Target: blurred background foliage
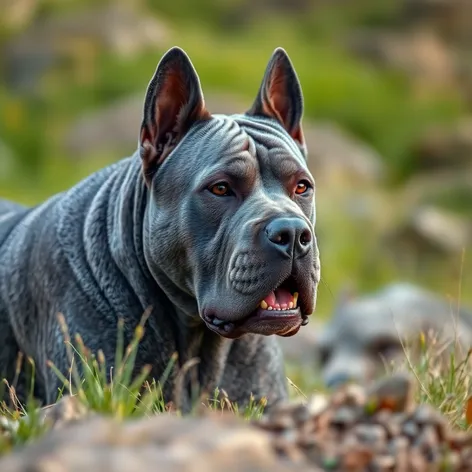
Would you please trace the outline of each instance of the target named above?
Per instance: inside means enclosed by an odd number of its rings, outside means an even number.
[[[143,95],[162,53],[175,44],[185,49],[198,71],[209,108],[216,112],[243,112],[252,102],[273,49],[280,45],[287,50],[299,75],[305,98],[305,132],[310,152],[309,165],[317,180],[318,235],[322,261],[322,282],[319,295],[320,316],[330,313],[340,289],[350,283],[364,291],[393,280],[409,280],[472,304],[472,266],[470,251],[472,236],[472,8],[469,0],[179,0],[0,0],[0,196],[31,205],[67,188],[95,169],[135,152]]]

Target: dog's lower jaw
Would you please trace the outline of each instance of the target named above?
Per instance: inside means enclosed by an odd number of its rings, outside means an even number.
[[[281,311],[270,311],[259,308],[248,316],[241,320],[227,321],[219,318],[213,315],[204,314],[202,318],[205,323],[207,328],[223,337],[231,339],[235,339],[247,334],[254,334],[266,336],[276,335],[284,337],[293,336],[299,331],[300,327],[308,324],[308,316],[302,315],[299,308]]]

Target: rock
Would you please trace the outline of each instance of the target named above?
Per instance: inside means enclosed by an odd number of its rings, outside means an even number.
[[[346,297],[337,304],[334,312],[318,336],[316,348],[317,352],[318,369],[325,385],[331,387],[350,381],[359,382],[368,385],[384,374],[387,366],[406,369],[405,348],[413,364],[420,353],[419,346],[422,339],[447,357],[456,347],[458,359],[462,357],[472,343],[472,311],[462,305],[459,311],[455,300],[449,300],[421,287],[410,284],[397,282],[386,285],[374,292]]]
[[[419,435],[419,430],[418,425],[412,422],[406,422],[403,426],[401,433],[404,436],[411,442],[413,442],[415,438]]]
[[[453,52],[437,36],[427,31],[415,30],[411,32],[395,31],[363,31],[352,34],[348,39],[347,48],[357,56],[370,61],[378,66],[398,70],[407,76],[419,85],[428,87],[439,88],[449,87],[457,82],[457,63]]]
[[[397,373],[384,379],[379,380],[368,389],[367,402],[374,412],[384,409],[395,412],[407,412],[411,410],[414,405],[414,390],[411,376],[403,373]]]
[[[2,12],[0,19],[0,28],[5,27],[9,30],[21,28],[29,23],[37,12],[40,6],[41,0],[0,0],[0,8]]]
[[[406,208],[422,207],[425,205],[440,205],[444,208],[449,208],[472,213],[472,179],[469,171],[458,167],[454,168],[441,168],[436,171],[419,173],[411,177],[404,185],[401,191],[397,195],[400,206]]]
[[[345,386],[337,390],[333,396],[318,395],[316,400],[279,404],[258,420],[244,421],[229,413],[206,412],[200,416],[180,417],[171,413],[119,423],[112,419],[94,415],[50,432],[43,439],[19,449],[0,460],[0,471],[10,472],[103,471],[109,472],[154,471],[171,472],[184,470],[189,472],[220,471],[256,472],[266,470],[281,472],[391,470],[392,466],[402,467],[397,470],[439,470],[440,465],[447,461],[451,471],[469,470],[472,458],[472,433],[454,433],[446,426],[442,437],[433,426],[439,413],[409,403],[409,394],[413,389],[412,378],[398,375],[381,381],[372,389],[365,389],[358,385]],[[396,398],[395,406],[376,411],[371,408],[373,394],[378,405],[392,405],[391,399]],[[392,434],[387,434],[389,424],[398,424],[399,428]],[[331,420],[342,419],[342,429]],[[360,403],[354,413],[353,398]]]
[[[457,94],[468,104],[472,103],[472,67],[470,63],[470,46],[472,42],[472,3],[468,0],[401,0],[389,19],[390,29],[375,29],[365,30],[348,35],[346,48],[351,52],[379,66],[399,71],[407,77],[419,97],[435,95],[436,91]]]
[[[382,447],[386,441],[386,435],[385,428],[379,425],[373,425],[359,424],[354,428],[354,432],[358,439],[362,442],[376,450],[382,449]]]
[[[169,46],[171,33],[169,27],[151,15],[140,13],[128,3],[110,3],[103,6],[73,11],[54,16],[39,18],[25,31],[12,37],[5,45],[2,52],[6,74],[7,84],[14,90],[25,92],[35,91],[40,78],[46,70],[64,59],[75,60],[79,65],[76,72],[83,74],[100,49],[122,57],[131,57],[147,49],[165,48]]]
[[[350,406],[343,406],[336,410],[331,419],[331,425],[338,429],[343,429],[347,427],[351,427],[356,421],[358,417],[358,410]]]
[[[351,450],[349,450],[345,453],[342,461],[342,465],[343,469],[347,472],[359,472],[365,470],[369,464],[371,464],[374,455],[373,451],[369,448],[365,447],[358,447]]]
[[[358,184],[379,184],[386,175],[386,170],[381,157],[375,150],[360,141],[333,123],[323,122],[311,122],[304,120],[304,133],[308,149],[308,160],[309,166],[321,185],[353,183]]]
[[[328,405],[328,401],[325,396],[321,395],[315,395],[308,401],[307,405],[307,409],[310,415],[316,418],[317,417],[322,413],[323,413]]]
[[[457,168],[468,169],[472,176],[472,117],[467,117],[462,119],[452,127],[434,126],[429,129],[420,137],[414,147],[413,151],[416,158],[416,164],[419,171],[428,171],[447,168]]]
[[[231,416],[214,414],[210,417],[200,418],[182,418],[172,415],[165,415],[119,424],[112,419],[99,417],[87,420],[50,433],[43,439],[0,460],[0,471],[5,472],[21,472],[27,470],[33,472],[55,472],[60,470],[98,472],[113,472],[156,471],[169,472],[185,470],[191,472],[205,472],[210,470],[241,471],[254,471],[273,470],[279,472],[300,470],[280,462],[270,447],[270,437]]]
[[[420,28],[427,28],[434,31],[439,34],[445,39],[457,45],[469,46],[472,39],[472,3],[468,0],[402,0],[401,7],[400,19],[406,26]]]
[[[403,223],[399,224],[398,227],[388,232],[384,236],[386,245],[395,253],[401,253],[403,257],[411,257],[412,253],[421,257],[422,253],[426,256],[437,255],[459,254],[472,243],[472,226],[469,220],[451,212],[430,206],[422,206],[411,211]]]
[[[85,405],[75,396],[66,395],[60,399],[57,403],[43,407],[41,410],[40,420],[48,427],[58,429],[84,418],[90,414]]]
[[[287,457],[305,458],[310,464],[323,469],[336,471],[391,470],[392,466],[401,467],[394,470],[438,470],[441,463],[446,460],[455,467],[449,470],[461,470],[460,467],[470,467],[469,455],[471,448],[472,433],[467,433],[463,441],[455,441],[463,445],[448,454],[448,445],[458,435],[447,428],[442,439],[437,433],[433,426],[439,414],[432,409],[422,409],[414,404],[413,399],[414,384],[411,375],[398,374],[381,380],[368,390],[355,385],[354,389],[362,394],[356,396],[362,400],[361,408],[353,414],[349,391],[353,386],[347,385],[337,390],[323,402],[319,400],[319,394],[315,403],[324,404],[320,412],[319,408],[301,424],[291,421],[284,421],[286,428],[280,429],[279,416],[299,415],[300,405],[285,405],[276,407],[260,421],[254,421],[255,425],[263,424],[263,428],[274,438],[274,448]],[[333,430],[332,420],[342,418],[342,428],[337,424]],[[399,427],[387,434],[390,424],[397,424]],[[298,428],[304,434],[294,435],[292,430]],[[310,401],[305,409],[310,410]],[[374,401],[376,408],[371,408]],[[408,438],[403,434],[408,431]],[[307,436],[311,437],[312,441],[307,440]]]

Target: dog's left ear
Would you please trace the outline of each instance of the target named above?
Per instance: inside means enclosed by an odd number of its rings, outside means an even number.
[[[283,48],[276,48],[269,62],[257,97],[252,107],[246,114],[251,115],[260,115],[274,118],[280,122],[292,138],[304,149],[305,145],[301,123],[303,112],[303,99],[301,87],[296,73],[292,64],[287,54]]]
[[[149,85],[147,90],[144,107],[144,115],[141,127],[139,143],[144,175],[148,184],[157,168],[176,146],[193,124],[199,121],[208,120],[211,116],[205,106],[203,94],[198,76],[187,54],[180,47],[173,47],[163,56]]]

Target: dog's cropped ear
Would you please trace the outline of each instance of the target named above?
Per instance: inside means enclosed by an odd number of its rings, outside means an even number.
[[[203,94],[198,76],[187,54],[180,48],[174,47],[163,56],[148,87],[145,100],[143,121],[141,126],[139,146],[143,164],[143,172],[148,184],[157,168],[175,147],[193,124],[198,121],[209,119],[211,115],[206,109]]]
[[[296,73],[292,64],[285,50],[281,48],[276,48],[267,66],[263,80],[256,99],[251,108],[247,113],[249,115],[261,115],[277,119],[284,127],[291,137],[304,149],[305,145],[301,122],[303,114],[303,99],[301,87]]]

